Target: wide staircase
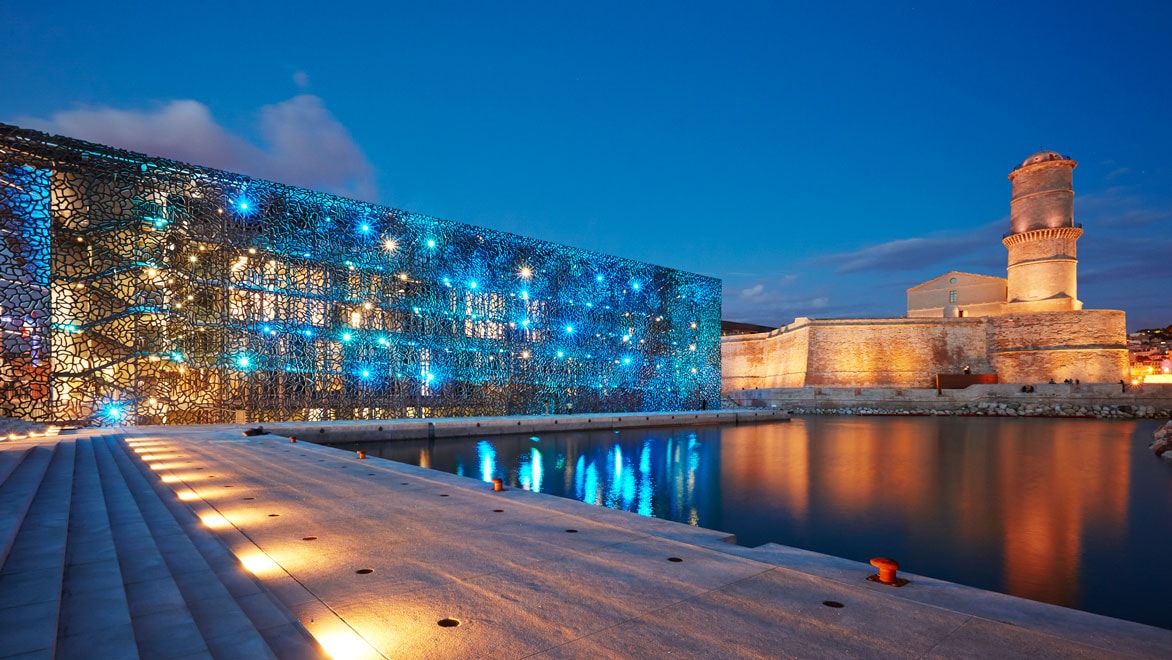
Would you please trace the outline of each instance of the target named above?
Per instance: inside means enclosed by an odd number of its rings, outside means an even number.
[[[0,442],[0,658],[323,658],[324,652],[303,627],[199,520],[136,456],[118,433],[83,432],[75,435]]]

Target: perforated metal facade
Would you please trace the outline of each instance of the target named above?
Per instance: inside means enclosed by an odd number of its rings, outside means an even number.
[[[0,124],[0,321],[3,333],[0,367],[3,413],[22,418],[110,423],[195,423],[292,419],[344,419],[692,409],[720,405],[720,281],[713,278],[138,154]]]

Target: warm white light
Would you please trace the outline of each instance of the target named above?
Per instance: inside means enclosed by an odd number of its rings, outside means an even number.
[[[397,249],[397,243],[393,240],[389,239],[384,242],[384,246],[386,250],[393,252]]]
[[[241,563],[251,572],[255,575],[260,576],[267,574],[271,574],[280,571],[280,566],[267,555],[259,551],[253,551],[240,556]]]
[[[223,516],[218,513],[208,513],[200,516],[202,523],[207,527],[213,529],[218,529],[230,526],[230,523]]]
[[[532,270],[527,266],[522,266],[519,271],[520,277],[524,279],[530,279],[532,276]]]
[[[350,660],[360,658],[371,658],[382,657],[374,652],[366,642],[351,629],[339,620],[328,630],[317,629],[313,632],[314,636],[328,655],[335,660]],[[322,625],[330,625],[323,621]]]

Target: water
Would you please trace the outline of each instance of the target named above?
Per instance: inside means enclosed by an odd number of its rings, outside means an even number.
[[[369,454],[480,479],[503,478],[508,485],[734,533],[745,546],[774,542],[865,562],[875,556],[894,556],[908,572],[1172,629],[1172,573],[1167,564],[1172,541],[1172,467],[1146,449],[1159,423],[1088,420],[907,417],[813,417],[785,423],[734,427],[699,427],[390,443],[364,447]]]

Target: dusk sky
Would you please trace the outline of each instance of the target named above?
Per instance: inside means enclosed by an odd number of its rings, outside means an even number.
[[[1075,158],[1076,219],[1086,230],[1079,242],[1080,297],[1088,308],[1124,309],[1131,329],[1172,325],[1172,2],[838,3],[514,2],[307,3],[37,2],[7,2],[0,20],[0,121],[331,192],[413,211],[711,275],[724,280],[724,319],[778,326],[798,317],[900,316],[906,308],[905,289],[950,270],[1005,276],[1010,170],[1035,151],[1052,149]]]

